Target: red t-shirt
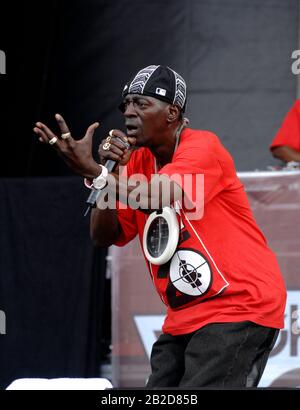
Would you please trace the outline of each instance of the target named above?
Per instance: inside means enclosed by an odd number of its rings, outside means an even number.
[[[274,138],[270,146],[270,149],[280,146],[285,145],[290,147],[300,152],[300,100],[296,100],[296,101],[290,110],[285,117],[280,128]]]
[[[163,332],[175,335],[188,333],[196,330],[209,323],[216,322],[234,322],[248,320],[269,327],[282,328],[286,296],[285,286],[274,254],[268,247],[265,239],[254,219],[242,184],[237,176],[232,158],[213,133],[206,131],[198,131],[186,128],[182,132],[179,145],[171,162],[160,169],[159,173],[166,174],[172,178],[174,174],[192,174],[195,179],[197,174],[204,174],[204,215],[196,220],[190,219],[184,207],[181,212],[181,228],[179,244],[173,258],[167,263],[158,267],[147,262],[155,286],[162,300],[167,305],[167,314],[163,327]],[[148,216],[141,211],[129,208],[118,210],[118,217],[122,231],[115,245],[123,246],[138,234],[142,243],[144,226]],[[133,153],[127,167],[127,174],[140,173],[146,175],[149,181],[154,171],[154,157],[148,148],[141,148]],[[193,189],[198,188],[194,180]]]

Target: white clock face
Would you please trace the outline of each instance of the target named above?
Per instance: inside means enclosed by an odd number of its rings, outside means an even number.
[[[203,295],[209,288],[212,280],[212,276],[211,269],[207,260],[200,253],[190,250],[179,249],[175,253],[171,261],[170,268],[170,279],[172,283],[181,293],[193,296]]]

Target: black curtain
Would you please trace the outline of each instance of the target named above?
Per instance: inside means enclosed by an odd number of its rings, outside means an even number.
[[[99,143],[111,128],[123,128],[122,118],[117,108],[125,82],[140,68],[150,64],[167,64],[182,74],[188,83],[188,97],[187,114],[194,128],[210,129],[216,133],[233,155],[239,170],[263,169],[273,161],[268,147],[284,116],[296,98],[296,77],[291,70],[291,52],[298,48],[298,26],[299,0],[157,0],[153,1],[145,0],[46,0],[40,2],[30,0],[25,2],[10,2],[0,6],[0,50],[5,50],[7,57],[7,75],[0,75],[0,125],[1,149],[9,152],[10,163],[0,162],[0,175],[13,176],[71,175],[71,172],[49,147],[41,146],[31,131],[35,121],[43,120],[57,131],[53,115],[58,112],[65,116],[75,138],[81,137],[90,123],[100,121],[94,140],[94,154]]]
[[[72,177],[41,179],[0,179],[0,308],[6,314],[6,334],[0,335],[0,384],[2,388],[14,379],[22,377],[90,377],[99,375],[99,346],[102,329],[101,320],[104,306],[105,278],[99,273],[104,271],[104,251],[94,249],[91,245],[89,234],[88,219],[84,217],[86,191],[80,178]]]

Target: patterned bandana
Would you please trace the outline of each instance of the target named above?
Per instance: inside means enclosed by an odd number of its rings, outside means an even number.
[[[152,65],[140,70],[124,87],[122,95],[124,97],[128,94],[139,94],[153,97],[175,105],[179,106],[184,113],[186,105],[186,84],[184,79],[176,72],[167,66],[158,65]]]

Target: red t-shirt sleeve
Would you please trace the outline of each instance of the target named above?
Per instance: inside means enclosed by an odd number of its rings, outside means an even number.
[[[172,179],[179,184],[185,193],[193,203],[197,197],[197,193],[199,199],[199,190],[203,189],[203,181],[204,183],[204,203],[208,202],[223,189],[222,177],[223,173],[222,169],[217,157],[216,145],[217,143],[217,138],[213,133],[202,131],[194,131],[191,135],[181,142],[175,154],[172,162],[164,166],[159,172],[161,174],[166,174]],[[180,174],[181,178],[174,177],[175,174]]]
[[[280,146],[285,145],[295,149],[296,150],[300,151],[300,100],[297,100],[285,117],[280,128],[274,138],[270,146],[270,149]]]

